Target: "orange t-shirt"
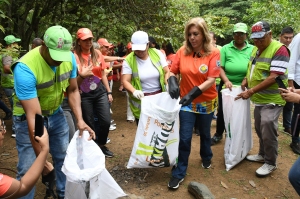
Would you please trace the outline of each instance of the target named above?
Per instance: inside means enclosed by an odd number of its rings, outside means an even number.
[[[207,80],[208,77],[219,77],[220,69],[220,53],[218,49],[214,48],[210,55],[204,57],[202,56],[198,58],[197,56],[193,57],[193,53],[189,55],[184,55],[184,51],[185,47],[183,45],[177,52],[172,63],[170,71],[176,74],[181,74],[180,91],[180,96],[182,97],[189,93],[189,92],[194,86],[198,86]],[[193,103],[199,103],[209,101],[217,97],[216,85],[215,84],[209,88],[200,95],[200,96],[193,100]]]
[[[104,59],[104,57],[99,50],[95,50],[95,51],[98,55],[98,57],[96,65],[94,65],[92,71],[95,76],[101,79],[102,79],[101,71],[105,69],[106,67]],[[82,67],[85,67],[89,66],[88,65],[88,61],[90,54],[87,54],[81,53],[82,58],[84,59],[84,63],[83,66],[82,66],[81,65],[78,55],[75,53],[74,53],[76,60],[78,68],[78,71],[82,72],[81,71]],[[91,62],[92,64],[92,61]]]
[[[0,174],[0,196],[1,196],[6,193],[10,186],[11,186],[13,178],[10,177],[1,173]]]
[[[171,53],[173,54],[170,54],[167,56],[166,57],[169,69],[170,68],[171,68],[172,63],[175,57],[175,54]]]

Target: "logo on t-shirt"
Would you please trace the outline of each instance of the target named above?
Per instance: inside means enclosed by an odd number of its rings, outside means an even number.
[[[220,61],[221,60],[217,60],[216,63],[217,67],[220,67],[221,66]]]
[[[200,73],[204,74],[207,73],[208,70],[208,66],[204,64],[203,64],[201,65],[200,65],[199,69]]]

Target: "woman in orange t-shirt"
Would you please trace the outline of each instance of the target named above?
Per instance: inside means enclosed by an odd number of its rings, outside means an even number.
[[[95,112],[99,121],[100,126],[99,127],[100,131],[98,136],[97,134],[97,143],[105,156],[108,157],[113,157],[113,152],[109,151],[109,150],[105,145],[107,141],[111,119],[110,108],[110,104],[113,100],[112,95],[104,69],[106,68],[105,61],[103,56],[99,50],[94,49],[93,44],[93,35],[91,31],[87,28],[82,28],[77,31],[77,38],[75,44],[74,52],[76,60],[78,67],[78,75],[77,80],[81,93],[81,97],[82,115],[84,120],[95,132],[94,117],[94,112]]]
[[[36,136],[35,138],[41,147],[41,151],[32,165],[26,173],[21,179],[20,181],[17,180],[1,173],[0,174],[0,198],[18,198],[27,195],[32,189],[35,185],[39,178],[44,168],[49,150],[49,140],[47,131],[44,131],[44,134],[40,137]],[[4,139],[4,135],[6,132],[6,127],[3,120],[1,118],[0,120],[0,146],[4,145],[3,144]]]
[[[172,177],[168,185],[168,187],[175,189],[179,188],[179,183],[183,181],[186,174],[191,147],[191,142],[193,129],[196,119],[199,119],[198,127],[200,134],[200,154],[202,161],[202,166],[206,169],[210,168],[212,156],[213,156],[211,148],[210,132],[212,117],[217,105],[217,94],[215,80],[219,76],[220,70],[220,54],[219,50],[213,47],[211,43],[211,37],[204,19],[200,18],[192,18],[187,24],[185,28],[185,44],[178,50],[171,66],[171,75],[168,80],[169,86],[169,92],[172,98],[179,98],[179,92],[176,75],[181,75],[180,88],[180,95],[181,99],[179,103],[182,105],[179,115],[180,121],[180,136],[178,162],[177,167],[172,170]]]

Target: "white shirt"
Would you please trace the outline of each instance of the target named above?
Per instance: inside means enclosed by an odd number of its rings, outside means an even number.
[[[298,33],[293,39],[289,47],[291,53],[290,58],[288,65],[288,79],[290,80],[294,80],[299,86],[300,84],[300,33]]]

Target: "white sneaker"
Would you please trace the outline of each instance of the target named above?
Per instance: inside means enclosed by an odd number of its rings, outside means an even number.
[[[110,125],[109,130],[112,131],[116,129],[116,126],[112,125]]]
[[[258,154],[254,155],[250,155],[246,156],[246,159],[250,161],[257,162],[265,163],[264,162],[264,157]]]
[[[14,138],[16,138],[16,134],[14,133],[12,133],[11,137]]]
[[[107,138],[107,140],[106,144],[110,143],[111,139],[110,141],[110,138]]]
[[[258,169],[256,171],[256,175],[262,177],[269,175],[270,173],[277,169],[277,166],[270,165],[266,163]]]

